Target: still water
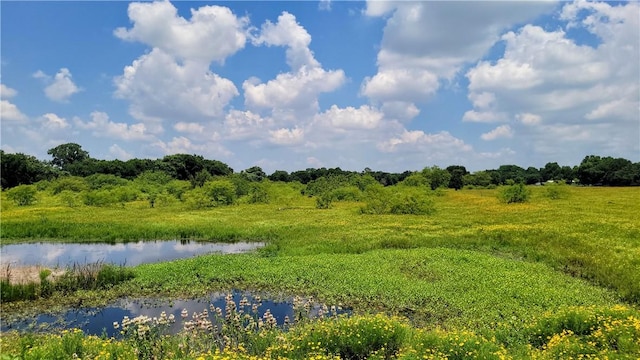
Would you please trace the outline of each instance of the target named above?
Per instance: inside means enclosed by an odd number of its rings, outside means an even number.
[[[194,311],[199,313],[207,309],[211,320],[214,320],[210,305],[222,308],[224,314],[226,293],[213,293],[206,297],[190,300],[160,300],[156,299],[134,300],[122,300],[103,308],[70,309],[63,313],[56,316],[43,314],[30,319],[25,319],[11,323],[2,323],[0,331],[7,331],[12,329],[34,331],[44,331],[48,332],[62,329],[79,328],[86,334],[116,336],[119,330],[114,329],[113,322],[121,322],[126,315],[131,319],[143,315],[153,318],[158,316],[164,311],[168,315],[173,314],[176,320],[167,331],[171,333],[177,333],[182,329],[184,324],[181,315],[183,308],[187,310],[189,321]],[[293,299],[273,300],[261,298],[261,304],[258,308],[258,316],[262,317],[267,310],[276,318],[278,325],[283,325],[285,317],[294,318]],[[253,304],[256,300],[254,294],[236,290],[231,293],[237,307],[243,297]],[[321,307],[318,303],[310,303],[310,317],[316,317]],[[341,309],[337,313],[347,313],[350,311]],[[251,312],[251,306],[247,306],[244,311]]]
[[[184,240],[176,240],[174,241],[144,241],[112,244],[100,243],[31,243],[4,245],[0,247],[0,257],[2,265],[5,266],[9,264],[19,266],[39,265],[49,267],[64,267],[82,264],[100,262],[131,266],[147,263],[159,262],[191,257],[208,253],[219,253],[228,254],[246,252],[261,247],[265,244],[256,242],[222,243],[200,242]]]

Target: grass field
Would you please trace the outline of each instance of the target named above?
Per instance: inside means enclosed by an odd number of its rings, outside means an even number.
[[[285,184],[272,184],[270,204],[243,204],[204,210],[187,210],[180,202],[152,208],[142,201],[109,207],[66,206],[56,197],[44,194],[34,206],[18,207],[3,200],[1,235],[3,243],[50,239],[54,241],[119,241],[186,238],[219,241],[250,240],[265,241],[269,244],[257,253],[226,256],[211,255],[166,263],[142,265],[134,268],[135,278],[105,291],[81,291],[69,297],[54,297],[27,303],[2,304],[3,314],[15,314],[30,308],[51,308],[55,306],[103,303],[123,295],[141,296],[160,293],[170,296],[195,296],[210,291],[235,288],[256,289],[275,293],[312,295],[325,303],[340,303],[354,308],[357,313],[379,312],[410,318],[412,333],[416,326],[429,331],[444,331],[435,337],[441,340],[462,331],[471,331],[497,347],[493,354],[515,357],[557,357],[558,353],[543,353],[551,347],[528,348],[527,339],[509,340],[543,316],[579,306],[589,314],[624,305],[628,314],[631,347],[621,354],[630,358],[640,356],[640,328],[637,312],[640,294],[640,188],[567,187],[567,196],[557,200],[548,198],[543,187],[534,188],[530,201],[523,204],[504,204],[497,199],[497,190],[445,191],[433,198],[436,210],[433,215],[364,215],[359,213],[360,202],[334,202],[331,209],[316,209],[314,199],[300,196],[298,190]],[[548,336],[558,335],[572,351],[590,341],[580,337],[575,344],[564,328]],[[419,353],[416,341],[405,339],[403,354],[408,359],[412,349]]]

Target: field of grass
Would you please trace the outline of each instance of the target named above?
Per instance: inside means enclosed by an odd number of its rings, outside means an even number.
[[[506,204],[498,201],[497,190],[448,190],[433,196],[435,213],[428,215],[363,215],[359,210],[363,204],[358,202],[333,202],[331,209],[317,209],[313,198],[299,196],[299,191],[285,184],[272,184],[270,204],[242,204],[203,210],[190,210],[178,202],[153,208],[145,200],[109,207],[65,206],[56,196],[42,195],[35,206],[19,207],[3,200],[1,235],[3,243],[49,239],[53,241],[123,241],[185,238],[218,241],[265,241],[269,245],[254,254],[201,256],[197,258],[134,267],[135,278],[104,291],[80,291],[68,297],[53,297],[26,303],[2,304],[3,315],[18,313],[28,308],[51,308],[55,305],[100,304],[124,295],[139,296],[162,294],[169,296],[195,296],[211,291],[236,288],[253,289],[279,294],[311,295],[326,303],[339,303],[353,308],[358,313],[378,312],[410,318],[412,330],[417,326],[428,331],[444,331],[435,337],[441,340],[459,332],[471,331],[496,346],[494,354],[529,357],[538,351],[541,358],[550,347],[527,348],[528,340],[508,340],[545,314],[580,306],[611,310],[623,303],[637,311],[640,295],[640,188],[566,187],[567,195],[555,201],[546,196],[544,187],[534,188],[530,201],[522,204]],[[631,358],[640,356],[640,326],[635,312],[631,324]],[[587,344],[587,340],[571,340],[564,328],[548,336],[572,349]],[[407,359],[414,350],[420,356],[418,342],[408,339],[402,352]]]

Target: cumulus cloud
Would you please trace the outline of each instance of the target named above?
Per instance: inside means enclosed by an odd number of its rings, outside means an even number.
[[[0,98],[2,99],[6,99],[14,97],[16,94],[17,96],[17,92],[15,89],[9,88],[9,87],[5,85],[0,83]]]
[[[114,158],[119,160],[126,161],[133,158],[133,155],[123,149],[118,145],[114,144],[109,147],[109,154]]]
[[[124,40],[141,42],[151,47],[151,51],[141,56],[130,65],[125,67],[122,75],[115,78],[114,82],[116,86],[115,96],[130,101],[129,113],[135,118],[146,123],[150,132],[159,133],[163,131],[162,122],[170,121],[204,122],[223,118],[226,106],[239,93],[232,81],[212,72],[209,67],[212,61],[223,63],[226,58],[243,48],[247,41],[249,21],[247,17],[238,17],[225,7],[217,6],[205,6],[191,10],[191,18],[187,20],[177,14],[177,10],[170,2],[155,2],[151,3],[133,3],[129,5],[128,14],[133,25],[130,29],[119,28],[114,31],[114,35]]]
[[[495,122],[502,122],[507,120],[507,114],[503,113],[488,111],[479,111],[471,110],[466,112],[463,116],[463,121],[472,122],[490,123]]]
[[[222,115],[224,107],[230,102],[232,98],[239,94],[233,82],[209,71],[207,64],[192,62],[186,62],[180,65],[169,55],[158,49],[154,49],[148,54],[142,56],[131,65],[126,67],[123,75],[116,78],[116,97],[131,100],[132,115],[141,120],[150,117],[169,119],[185,117],[195,120],[201,120]],[[135,116],[143,113],[144,117]]]
[[[248,111],[230,110],[225,118],[224,125],[225,138],[232,140],[255,139],[263,137],[273,123],[270,118],[262,118],[259,114]]]
[[[200,154],[206,157],[215,158],[227,158],[234,154],[228,150],[219,141],[209,141],[197,143],[186,137],[182,136],[173,137],[170,141],[166,142],[159,140],[151,144],[152,147],[159,150],[162,154],[167,155],[185,153],[195,153]]]
[[[27,121],[27,116],[20,111],[16,105],[12,103],[7,100],[0,100],[0,118],[4,121]]]
[[[250,110],[261,111],[266,110],[270,111],[273,119],[277,119],[284,125],[296,124],[300,121],[310,121],[319,110],[318,99],[319,94],[334,91],[344,83],[346,74],[341,70],[325,70],[314,57],[312,52],[309,48],[311,41],[311,36],[297,21],[294,15],[283,11],[275,24],[268,20],[262,25],[260,34],[253,39],[254,45],[279,46],[287,47],[286,53],[287,63],[292,71],[279,74],[276,78],[263,83],[254,78],[246,80],[243,84],[245,99],[245,104]]]
[[[529,113],[521,113],[516,115],[516,117],[522,124],[527,125],[536,125],[540,123],[542,119],[541,116],[535,114]]]
[[[43,127],[52,130],[58,130],[65,129],[70,127],[70,125],[65,118],[62,118],[55,114],[51,113],[46,113],[40,117],[40,121]]]
[[[303,66],[310,67],[316,67],[320,66],[309,47],[311,40],[311,36],[301,25],[297,23],[295,16],[285,11],[279,16],[276,25],[268,20],[262,25],[260,33],[253,41],[254,45],[283,46],[287,47],[286,53],[287,63],[293,71],[299,71]]]
[[[70,96],[82,90],[72,81],[72,75],[68,68],[61,68],[55,75],[53,78],[40,70],[33,74],[34,78],[42,79],[47,85],[45,88],[45,95],[51,100],[58,102],[67,102]]]
[[[514,133],[510,126],[508,125],[502,125],[497,127],[489,132],[482,134],[481,137],[483,140],[488,141],[494,140],[500,138],[509,138],[513,137]]]
[[[203,132],[204,130],[204,126],[198,123],[183,122],[179,122],[175,124],[174,125],[174,129],[179,132],[193,134],[198,134]]]
[[[518,22],[526,20],[552,8],[549,4],[513,2],[488,3],[484,2],[416,2],[368,1],[365,14],[369,16],[388,16],[377,61],[378,73],[363,80],[361,93],[374,101],[408,101],[416,103],[427,101],[440,87],[441,79],[451,79],[465,63],[479,59],[499,38],[500,32]]]
[[[510,130],[516,133],[520,144],[528,146],[532,154],[588,154],[598,149],[623,156],[632,157],[640,151],[638,136],[640,129],[640,66],[639,4],[633,2],[617,4],[578,1],[564,5],[560,17],[567,24],[565,29],[548,30],[529,24],[501,36],[505,48],[504,53],[496,62],[480,61],[466,73],[469,83],[469,97],[475,109],[466,113],[463,120],[480,119],[479,115],[488,112],[505,114],[503,120],[515,119]],[[598,40],[594,45],[577,43],[566,34],[571,28],[579,28],[592,34]],[[499,127],[481,136],[487,140],[510,134],[506,128]],[[526,131],[517,131],[517,126],[526,126]]]
[[[78,118],[74,119],[75,125],[80,128],[86,130],[92,130],[93,136],[113,138],[128,141],[148,141],[154,139],[154,136],[147,132],[145,124],[141,123],[133,124],[121,123],[117,123],[110,120],[107,113],[95,111],[90,114],[91,121],[85,122]]]
[[[124,40],[142,42],[182,60],[194,60],[208,64],[213,61],[223,62],[226,58],[244,47],[246,42],[249,21],[248,17],[237,17],[229,8],[220,6],[203,6],[197,9],[191,9],[191,18],[187,20],[177,14],[177,10],[168,0],[148,3],[131,3],[128,8],[128,16],[133,25],[132,29],[119,28],[114,31],[115,36]]]
[[[409,131],[405,130],[403,133],[384,142],[378,144],[378,149],[383,152],[412,151],[416,151],[431,154],[445,154],[453,152],[467,152],[472,150],[471,146],[464,143],[464,141],[453,136],[448,131],[443,131],[433,134],[426,133],[420,130]]]
[[[280,128],[282,129],[273,130],[269,131],[270,139],[271,142],[278,145],[288,145],[286,146],[301,144],[304,139],[304,131],[299,128],[287,129],[289,128]]]
[[[334,105],[331,108],[324,112],[315,116],[314,122],[326,125],[333,128],[349,130],[361,129],[368,130],[379,127],[383,119],[383,114],[370,106],[364,105],[359,108],[350,107],[340,108]]]

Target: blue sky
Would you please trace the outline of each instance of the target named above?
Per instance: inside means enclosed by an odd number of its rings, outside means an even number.
[[[464,165],[471,171],[494,168],[504,164],[541,167],[549,161],[574,166],[589,154],[620,157],[640,162],[640,8],[637,2],[489,2],[485,1],[421,2],[272,1],[196,2],[2,2],[1,6],[1,147],[8,152],[20,152],[49,160],[46,150],[65,142],[77,142],[95,158],[106,159],[157,158],[176,153],[198,154],[225,162],[238,171],[258,164],[269,173],[277,169],[291,171],[314,167],[336,167],[359,171],[366,167],[388,171],[418,170],[426,166]]]

